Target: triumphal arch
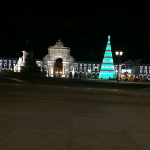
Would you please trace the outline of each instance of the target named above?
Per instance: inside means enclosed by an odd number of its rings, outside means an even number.
[[[46,71],[47,69],[47,76],[54,77],[55,73],[55,68],[56,70],[54,63],[55,65],[56,60],[60,58],[62,59],[62,70],[59,70],[59,73],[63,74],[60,76],[64,77],[68,77],[69,75],[69,64],[73,62],[74,60],[74,59],[70,54],[70,48],[66,47],[64,47],[64,45],[61,41],[60,39],[59,39],[54,46],[50,46],[48,49],[48,53],[43,59],[43,61],[42,66],[43,66]]]

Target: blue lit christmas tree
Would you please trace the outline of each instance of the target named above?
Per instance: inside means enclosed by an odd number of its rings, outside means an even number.
[[[105,52],[103,60],[101,67],[99,78],[102,79],[112,79],[116,78],[115,76],[115,72],[113,60],[110,41],[110,36],[109,34],[108,39],[107,46]]]

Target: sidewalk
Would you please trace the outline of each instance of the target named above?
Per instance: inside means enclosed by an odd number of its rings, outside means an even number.
[[[28,101],[17,101],[0,101],[0,149],[5,150],[72,150],[150,150],[150,106],[142,105],[131,105],[123,103],[122,104],[106,103],[96,103],[60,102]]]

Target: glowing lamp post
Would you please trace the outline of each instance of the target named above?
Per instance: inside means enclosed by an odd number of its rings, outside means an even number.
[[[122,56],[123,52],[121,50],[120,52],[116,51],[115,53],[118,57],[118,67],[117,78],[117,82],[119,82],[119,78],[118,80],[119,76],[119,56]]]

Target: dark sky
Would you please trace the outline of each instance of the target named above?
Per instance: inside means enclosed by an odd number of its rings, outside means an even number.
[[[76,60],[91,61],[102,61],[104,54],[107,42],[107,37],[110,33],[111,37],[111,42],[114,59],[116,62],[115,51],[119,50],[123,51],[122,61],[133,59],[142,58],[144,62],[150,62],[150,13],[148,8],[148,4],[136,3],[117,3],[106,1],[106,3],[100,2],[98,3],[90,1],[79,2],[77,1],[59,1],[46,3],[25,1],[17,2],[11,2],[7,1],[1,5],[1,32],[0,57],[17,57],[22,56],[22,50],[26,49],[26,40],[29,40],[29,49],[34,51],[34,58],[43,58],[47,53],[47,48],[54,45],[56,41],[60,38],[65,46],[71,47],[71,54]]]

